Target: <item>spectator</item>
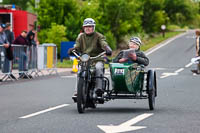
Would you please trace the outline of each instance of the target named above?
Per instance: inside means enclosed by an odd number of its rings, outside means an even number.
[[[30,56],[29,55],[30,59],[29,61],[30,66],[29,64],[30,69],[35,69],[37,65],[37,52],[36,45],[37,45],[34,39],[35,37],[35,33],[31,31],[30,30],[27,36],[27,39],[30,50],[30,54],[29,52]]]
[[[11,30],[11,24],[10,23],[6,23],[6,27],[5,32],[7,37],[7,41],[8,40],[11,45],[14,40],[14,34]]]
[[[26,66],[27,62],[27,56],[26,52],[27,52],[28,41],[26,39],[27,35],[27,31],[25,30],[23,30],[19,36],[13,41],[13,44],[20,45],[24,46],[22,47],[20,47],[19,62],[19,78],[25,78],[23,79],[31,78],[31,75],[28,75],[26,74],[27,72],[28,71]]]
[[[33,42],[35,46],[37,44],[38,46],[39,42],[37,39],[37,33],[34,29],[34,25],[31,24],[29,25],[30,29],[27,35],[27,38],[31,38],[29,36],[33,36],[34,37],[30,40],[32,40],[32,44]]]
[[[196,57],[200,57],[200,30],[199,29],[195,31],[196,37]],[[193,73],[200,74],[200,61],[197,65],[197,66],[196,70],[191,70]]]
[[[8,57],[11,57],[8,59],[12,61],[14,59],[13,58],[13,52],[11,46],[11,45],[14,40],[14,34],[11,30],[11,24],[10,23],[6,23],[5,33],[7,37],[7,39],[10,45],[8,49],[7,50]],[[10,77],[14,79],[16,79],[14,75],[12,74],[10,74]],[[12,64],[12,63],[11,61],[11,66]],[[12,69],[11,70],[12,72]]]
[[[9,60],[7,56],[6,50],[10,47],[10,45],[7,39],[6,35],[4,31],[5,27],[5,24],[0,24],[0,45],[4,47],[1,49],[3,49],[2,53],[0,53],[0,65],[2,61],[3,61],[3,65],[2,72],[5,73],[9,73],[10,69],[9,71],[10,65],[10,64]],[[2,58],[1,55],[4,55],[5,59],[4,57],[4,60],[2,60],[3,56]],[[0,81],[2,81],[1,79]]]

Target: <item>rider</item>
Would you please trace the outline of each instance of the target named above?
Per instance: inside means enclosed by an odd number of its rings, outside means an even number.
[[[86,18],[83,23],[83,28],[84,32],[79,34],[76,40],[76,44],[74,48],[69,49],[68,53],[71,54],[72,50],[74,50],[74,49],[80,53],[86,53],[93,57],[98,55],[104,51],[106,51],[106,55],[110,55],[112,54],[112,50],[111,49],[108,45],[106,41],[106,38],[101,34],[97,32],[95,32],[95,25],[96,25],[95,21],[91,18]],[[104,63],[102,58],[95,60],[96,76],[103,76],[104,74]],[[100,93],[100,95],[103,93],[102,88],[102,80],[101,78],[97,78],[95,88],[95,92],[96,92],[93,97],[95,97]],[[75,93],[73,97],[76,97],[76,93]],[[77,80],[78,82],[78,77]],[[96,94],[97,92],[97,95]]]
[[[116,62],[122,63],[126,62],[130,63],[134,63],[143,64],[145,66],[147,66],[149,64],[149,60],[146,56],[141,50],[140,52],[140,46],[142,43],[140,39],[141,38],[136,37],[132,37],[129,42],[129,49],[127,50],[123,50],[125,51],[120,52],[116,59],[118,61]]]

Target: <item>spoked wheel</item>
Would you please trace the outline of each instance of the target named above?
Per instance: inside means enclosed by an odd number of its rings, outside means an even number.
[[[79,113],[84,113],[85,112],[86,102],[87,97],[86,86],[87,88],[86,83],[83,78],[80,78],[78,84],[77,99],[77,108]]]
[[[149,107],[150,110],[154,110],[155,106],[155,98],[157,94],[156,90],[157,88],[156,79],[156,75],[155,71],[151,70],[149,70],[147,76],[147,91],[148,95]]]

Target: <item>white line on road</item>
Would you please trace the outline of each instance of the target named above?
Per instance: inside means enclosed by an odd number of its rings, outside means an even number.
[[[184,68],[181,68],[177,70],[176,69],[175,73],[178,73],[184,70]]]
[[[47,112],[61,108],[68,106],[70,105],[68,104],[64,104],[57,106],[46,109],[35,113],[30,114],[25,116],[19,117],[19,118],[23,119],[28,118],[42,114]]]
[[[188,63],[190,64],[185,65],[186,68],[190,67],[193,63]]]
[[[75,75],[71,75],[67,76],[61,76],[61,78],[75,78],[77,76]]]

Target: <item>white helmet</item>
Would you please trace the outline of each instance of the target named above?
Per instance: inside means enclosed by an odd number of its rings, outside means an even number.
[[[94,26],[94,28],[96,24],[94,20],[95,19],[90,18],[86,18],[83,23],[83,27],[86,26]]]
[[[130,42],[133,42],[140,46],[142,43],[139,37],[131,37]]]

